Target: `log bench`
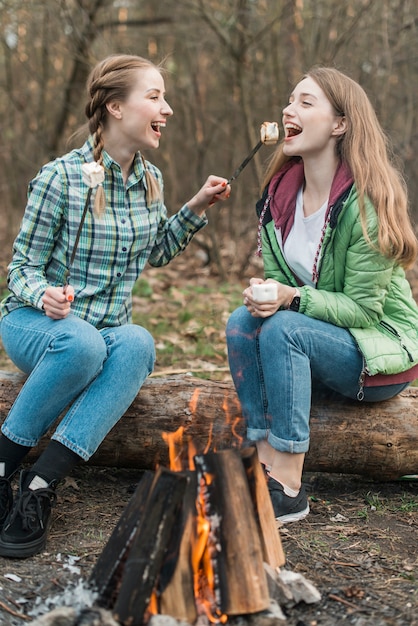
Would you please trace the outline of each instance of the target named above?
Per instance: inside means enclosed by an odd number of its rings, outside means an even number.
[[[215,450],[240,446],[245,436],[245,425],[241,415],[240,405],[232,382],[207,381],[188,375],[149,378],[124,416],[112,430],[88,463],[98,466],[155,469],[158,464],[168,466],[168,449],[161,432],[173,432],[182,427],[185,439],[191,440],[200,454],[209,447]],[[305,471],[364,475],[379,480],[394,480],[406,475],[418,473],[418,388],[410,387],[394,399],[376,403],[361,403],[344,399],[337,395],[313,396],[311,411],[311,446],[305,462]],[[24,374],[0,370],[0,424],[4,420],[25,379]],[[32,450],[28,459],[34,460],[49,440],[47,435],[36,448]]]

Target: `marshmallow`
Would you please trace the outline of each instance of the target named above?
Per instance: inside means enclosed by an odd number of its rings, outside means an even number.
[[[96,187],[104,181],[104,168],[97,162],[93,161],[93,162],[84,163],[82,166],[82,170],[83,182],[87,185],[92,188]]]
[[[261,139],[262,142],[267,145],[272,145],[278,142],[279,136],[279,130],[277,122],[263,122],[260,129]]]

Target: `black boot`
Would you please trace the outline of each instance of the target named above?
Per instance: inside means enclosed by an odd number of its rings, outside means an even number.
[[[30,479],[33,473],[29,476],[27,471],[21,471],[20,486],[12,509],[8,516],[0,533],[0,556],[11,558],[25,558],[40,552],[45,546],[48,532],[52,507],[56,501],[55,482],[43,487],[33,490],[29,489]]]
[[[11,485],[10,480],[4,477],[0,477],[0,531],[12,507],[13,501],[13,497]]]

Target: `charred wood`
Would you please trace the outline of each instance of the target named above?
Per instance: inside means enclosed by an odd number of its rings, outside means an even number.
[[[153,485],[147,498],[141,522],[132,542],[124,567],[118,595],[112,611],[115,619],[125,626],[142,626],[146,612],[149,606],[152,594],[158,579],[165,554],[171,539],[175,522],[182,503],[187,482],[184,474],[160,468],[156,473]]]

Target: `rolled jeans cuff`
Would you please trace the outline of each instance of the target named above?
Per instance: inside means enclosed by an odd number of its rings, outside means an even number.
[[[267,440],[270,445],[277,451],[286,452],[295,454],[308,452],[310,440],[308,439],[301,441],[295,441],[282,439],[275,436],[270,429],[261,429],[247,428],[247,439],[254,442],[262,440]]]

